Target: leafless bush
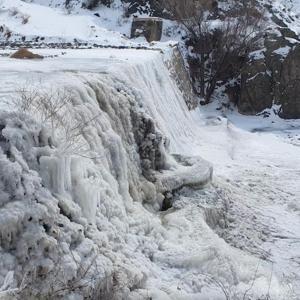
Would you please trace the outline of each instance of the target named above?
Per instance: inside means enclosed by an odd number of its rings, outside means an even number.
[[[88,148],[87,143],[83,137],[86,129],[89,126],[95,121],[99,114],[96,114],[88,119],[85,119],[84,116],[76,111],[72,103],[73,95],[72,91],[67,88],[48,87],[48,88],[43,87],[40,82],[40,85],[28,83],[24,86],[19,87],[16,92],[16,96],[14,96],[9,104],[13,106],[18,112],[27,113],[34,116],[45,128],[50,128],[52,140],[57,142],[53,145],[57,146],[58,150],[61,154],[75,154],[83,157]]]
[[[29,20],[30,16],[28,15],[24,15],[26,14],[22,15],[21,19],[22,17],[22,24],[27,24]]]
[[[11,103],[19,112],[30,113],[36,117],[38,117],[40,122],[43,124],[50,124],[53,137],[55,134],[55,129],[66,124],[66,114],[64,114],[66,109],[70,108],[71,102],[71,92],[64,88],[57,88],[43,89],[43,87],[40,88],[36,85],[27,84],[16,89],[16,97],[12,97]]]
[[[89,299],[114,300],[114,293],[118,290],[118,282],[116,282],[114,272],[108,273],[105,275],[98,264],[97,259],[99,253],[96,251],[93,256],[87,264],[78,261],[75,257],[72,251],[70,251],[72,261],[77,265],[77,273],[75,277],[71,279],[68,279],[65,273],[65,267],[60,258],[60,256],[54,264],[54,267],[48,270],[42,266],[32,267],[30,265],[24,268],[26,271],[16,295],[18,299],[27,299],[46,300],[61,299],[66,295],[73,293],[77,293],[89,296]]]
[[[209,103],[219,81],[227,80],[236,76],[245,62],[249,53],[256,48],[261,40],[264,13],[255,0],[231,0],[227,10],[223,11],[217,9],[217,1],[209,0],[202,0],[198,1],[188,0],[163,0],[162,4],[170,13],[173,19],[177,20],[185,29],[189,37],[187,45],[193,49],[190,55],[189,60],[191,72],[195,80],[196,90],[204,99],[205,104]]]

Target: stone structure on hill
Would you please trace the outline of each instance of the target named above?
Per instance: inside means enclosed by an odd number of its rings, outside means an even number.
[[[148,18],[134,18],[133,21],[131,31],[131,38],[139,37],[140,36],[144,36],[147,40],[149,42],[156,41],[160,41],[162,34],[163,23],[162,19],[158,18],[150,17],[146,17]]]

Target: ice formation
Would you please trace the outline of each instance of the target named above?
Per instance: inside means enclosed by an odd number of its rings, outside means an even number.
[[[63,135],[63,127],[56,127],[56,141],[51,142],[50,124],[37,122],[38,116],[12,112],[2,112],[0,116],[1,133],[0,138],[0,237],[0,299],[18,294],[28,297],[35,295],[52,298],[79,299],[88,296],[92,299],[180,299],[224,299],[227,290],[234,299],[241,299],[247,289],[252,298],[268,294],[277,299],[283,299],[281,287],[275,277],[269,283],[269,273],[252,258],[233,248],[220,239],[207,224],[220,218],[217,212],[205,210],[200,204],[192,205],[179,205],[167,212],[160,212],[168,195],[185,187],[198,188],[207,183],[213,174],[211,165],[199,157],[189,157],[181,144],[193,139],[194,122],[181,93],[172,79],[160,53],[154,53],[148,60],[129,64],[119,62],[116,68],[111,68],[104,72],[95,71],[63,72],[52,77],[45,74],[49,81],[56,79],[57,89],[65,84],[72,92],[71,105],[60,112],[77,131],[75,140],[70,133]]]

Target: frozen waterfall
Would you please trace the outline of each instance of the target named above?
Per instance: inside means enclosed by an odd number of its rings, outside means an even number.
[[[3,107],[0,117],[0,287],[0,299],[8,299],[17,293],[25,297],[37,296],[70,299],[83,299],[87,295],[93,299],[182,299],[224,299],[224,290],[238,299],[251,287],[250,295],[260,297],[268,292],[272,299],[283,299],[285,291],[274,276],[270,285],[268,272],[260,262],[225,243],[208,225],[209,219],[217,223],[221,215],[215,210],[208,212],[199,204],[191,206],[187,200],[165,212],[160,212],[167,200],[183,189],[189,193],[204,186],[212,178],[212,168],[197,151],[197,145],[201,144],[201,134],[197,124],[202,122],[197,111],[191,112],[169,69],[172,52],[165,56],[158,51],[76,50],[55,58],[46,59],[42,62],[12,61],[0,57],[2,92],[0,100],[17,97],[15,82],[32,87],[48,95],[53,88],[67,91],[70,99],[57,113],[55,122],[45,118],[46,113],[33,106],[24,113]]]

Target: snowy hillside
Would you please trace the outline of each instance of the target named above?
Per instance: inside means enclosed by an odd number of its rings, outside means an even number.
[[[126,5],[116,0],[109,8],[102,5],[92,11],[82,8],[81,3],[75,2],[67,9],[63,1],[42,1],[0,0],[0,43],[8,42],[11,46],[13,42],[42,44],[53,43],[71,43],[74,45],[87,46],[104,46],[149,47],[149,45],[144,39],[132,40],[129,39],[132,19],[132,16],[125,17]],[[163,39],[167,42],[167,37]]]
[[[68,5],[64,0],[33,0],[29,1],[21,0],[0,0],[0,43],[15,42],[42,44],[53,43],[70,43],[81,46],[106,45],[117,46],[136,47],[140,46],[149,47],[149,45],[144,39],[133,40],[129,40],[131,24],[133,16],[127,14],[129,4],[116,0],[109,7],[100,4],[92,10],[87,9],[83,7],[84,1],[78,0],[68,1]],[[299,0],[279,1],[272,1],[266,0],[261,2],[272,8],[272,12],[279,20],[283,20],[290,28],[298,34],[300,31],[300,19],[299,21],[300,7]],[[164,21],[163,41],[174,40],[180,40],[181,36],[177,31],[173,24],[166,20]]]
[[[0,2],[0,23],[3,27],[3,39],[8,38],[8,39],[29,41],[46,42],[69,42],[74,43],[74,39],[78,42],[86,42],[95,43],[103,45],[132,45],[132,43],[119,32],[111,31],[107,29],[98,21],[99,17],[86,13],[80,9],[81,14],[70,13],[64,8],[55,8],[33,3],[29,3],[19,0],[6,0]],[[113,21],[117,23],[117,14]],[[116,24],[111,25],[116,27]]]

